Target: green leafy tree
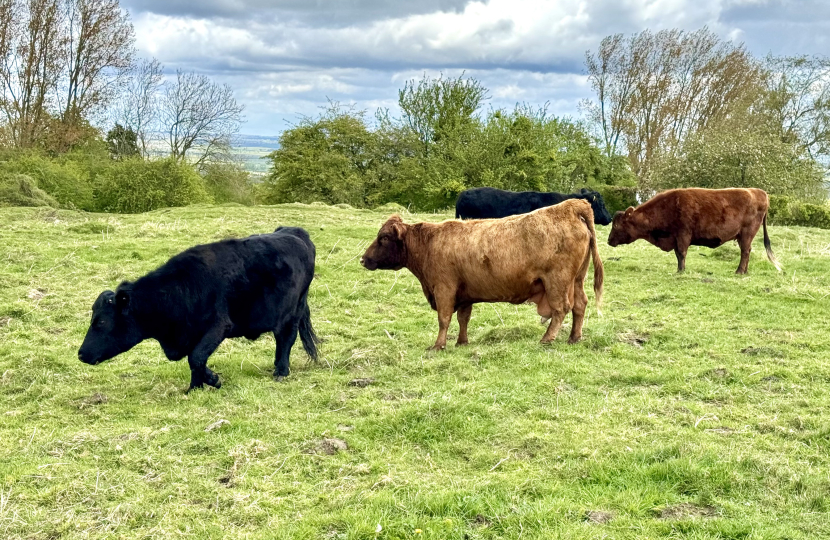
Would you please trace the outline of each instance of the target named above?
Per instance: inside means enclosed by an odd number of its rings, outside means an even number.
[[[704,131],[687,140],[678,154],[673,156],[665,155],[646,179],[643,187],[652,191],[672,188],[691,187],[717,188],[738,187],[758,187],[771,194],[786,195],[809,201],[825,201],[828,193],[823,185],[822,170],[800,145],[784,142],[774,136],[758,131],[755,125],[737,126],[732,122]]]
[[[424,154],[428,155],[432,144],[448,139],[458,139],[471,132],[470,128],[477,123],[476,113],[487,98],[487,91],[480,82],[473,78],[466,78],[462,75],[457,78],[431,78],[425,75],[420,81],[411,80],[406,82],[403,89],[399,91],[399,103],[402,113],[402,123],[416,135],[423,145]]]
[[[111,158],[118,161],[140,155],[137,133],[130,127],[125,127],[117,122],[114,127],[107,133],[106,140],[109,152]]]
[[[364,112],[345,109],[332,102],[318,118],[305,118],[294,127],[283,132],[280,138],[280,148],[268,155],[274,165],[263,183],[267,202],[323,202],[331,204],[346,203],[355,206],[365,206],[367,197],[366,182],[367,171],[373,166],[373,152],[375,145],[375,137],[366,124]]]

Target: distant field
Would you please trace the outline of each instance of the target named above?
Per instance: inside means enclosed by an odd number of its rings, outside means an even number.
[[[567,346],[569,318],[555,345],[543,346],[535,306],[496,304],[474,306],[468,347],[427,354],[437,332],[437,320],[410,272],[367,272],[357,261],[387,214],[298,204],[256,208],[202,206],[132,215],[101,215],[39,209],[0,209],[0,538],[173,538],[468,539],[483,538],[584,539],[588,538],[797,539],[830,538],[830,230],[771,227],[773,249],[786,270],[779,274],[766,260],[758,237],[747,276],[736,276],[738,246],[690,250],[686,274],[675,275],[675,257],[642,242],[614,249],[604,243],[610,228],[598,227],[606,272],[605,307],[599,318],[591,294],[582,343]],[[274,339],[225,341],[208,363],[222,377],[223,387],[184,394],[190,378],[186,362],[167,362],[156,342],[146,342],[118,358],[92,368],[75,357],[88,324],[92,302],[102,290],[140,276],[192,244],[274,230],[277,225],[306,226],[317,246],[317,273],[310,294],[313,324],[324,341],[320,363],[309,362],[298,344],[292,355],[292,375],[282,383],[272,382]],[[406,215],[407,220],[440,220],[448,215]]]
[[[232,152],[233,158],[237,161],[250,173],[253,180],[257,181],[267,174],[272,161],[265,159],[267,155],[279,147],[278,137],[272,137],[248,135],[237,135],[233,140]],[[160,134],[150,144],[150,154],[154,157],[163,157],[169,154],[169,150]],[[194,150],[198,154],[198,149]]]

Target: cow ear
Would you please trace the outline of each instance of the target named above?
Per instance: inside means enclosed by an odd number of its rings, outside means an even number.
[[[397,222],[392,225],[392,230],[398,239],[403,239],[405,235],[406,231],[406,225],[401,222]]]
[[[624,215],[627,217],[631,215],[633,213],[634,209],[633,207],[629,206],[626,210]]]
[[[128,292],[124,290],[119,290],[115,296],[115,302],[116,306],[119,310],[124,311],[128,308],[130,301],[130,296]]]

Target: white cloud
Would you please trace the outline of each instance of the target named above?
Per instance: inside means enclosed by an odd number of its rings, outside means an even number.
[[[247,108],[248,125],[244,129],[279,131],[295,113],[312,114],[330,98],[372,109],[376,103],[394,103],[402,81],[428,73],[467,74],[477,77],[491,90],[493,107],[524,101],[538,105],[549,102],[553,114],[576,114],[576,103],[591,93],[582,73],[585,50],[594,49],[605,35],[676,27],[692,31],[706,25],[727,39],[746,39],[751,49],[762,56],[769,50],[787,52],[786,37],[769,30],[777,21],[763,14],[794,10],[785,0],[560,0],[555,2],[534,0],[497,0],[469,2],[462,0],[431,0],[421,9],[411,8],[414,3],[359,0],[337,4],[330,0],[277,2],[216,0],[191,8],[192,3],[175,0],[134,15],[139,47],[144,54],[157,57],[171,71],[177,68],[201,71],[232,85]],[[828,54],[825,32],[813,37],[808,28],[826,28],[830,12],[815,0],[813,17],[789,14],[790,24],[800,26],[789,36],[814,49],[802,52]],[[339,21],[324,15],[339,12]]]

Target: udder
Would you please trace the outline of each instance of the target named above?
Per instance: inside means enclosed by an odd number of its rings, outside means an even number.
[[[537,280],[534,284],[531,297],[525,302],[529,303],[533,303],[537,305],[537,313],[543,318],[550,318],[552,314],[552,308],[548,302],[546,292],[541,282]]]

